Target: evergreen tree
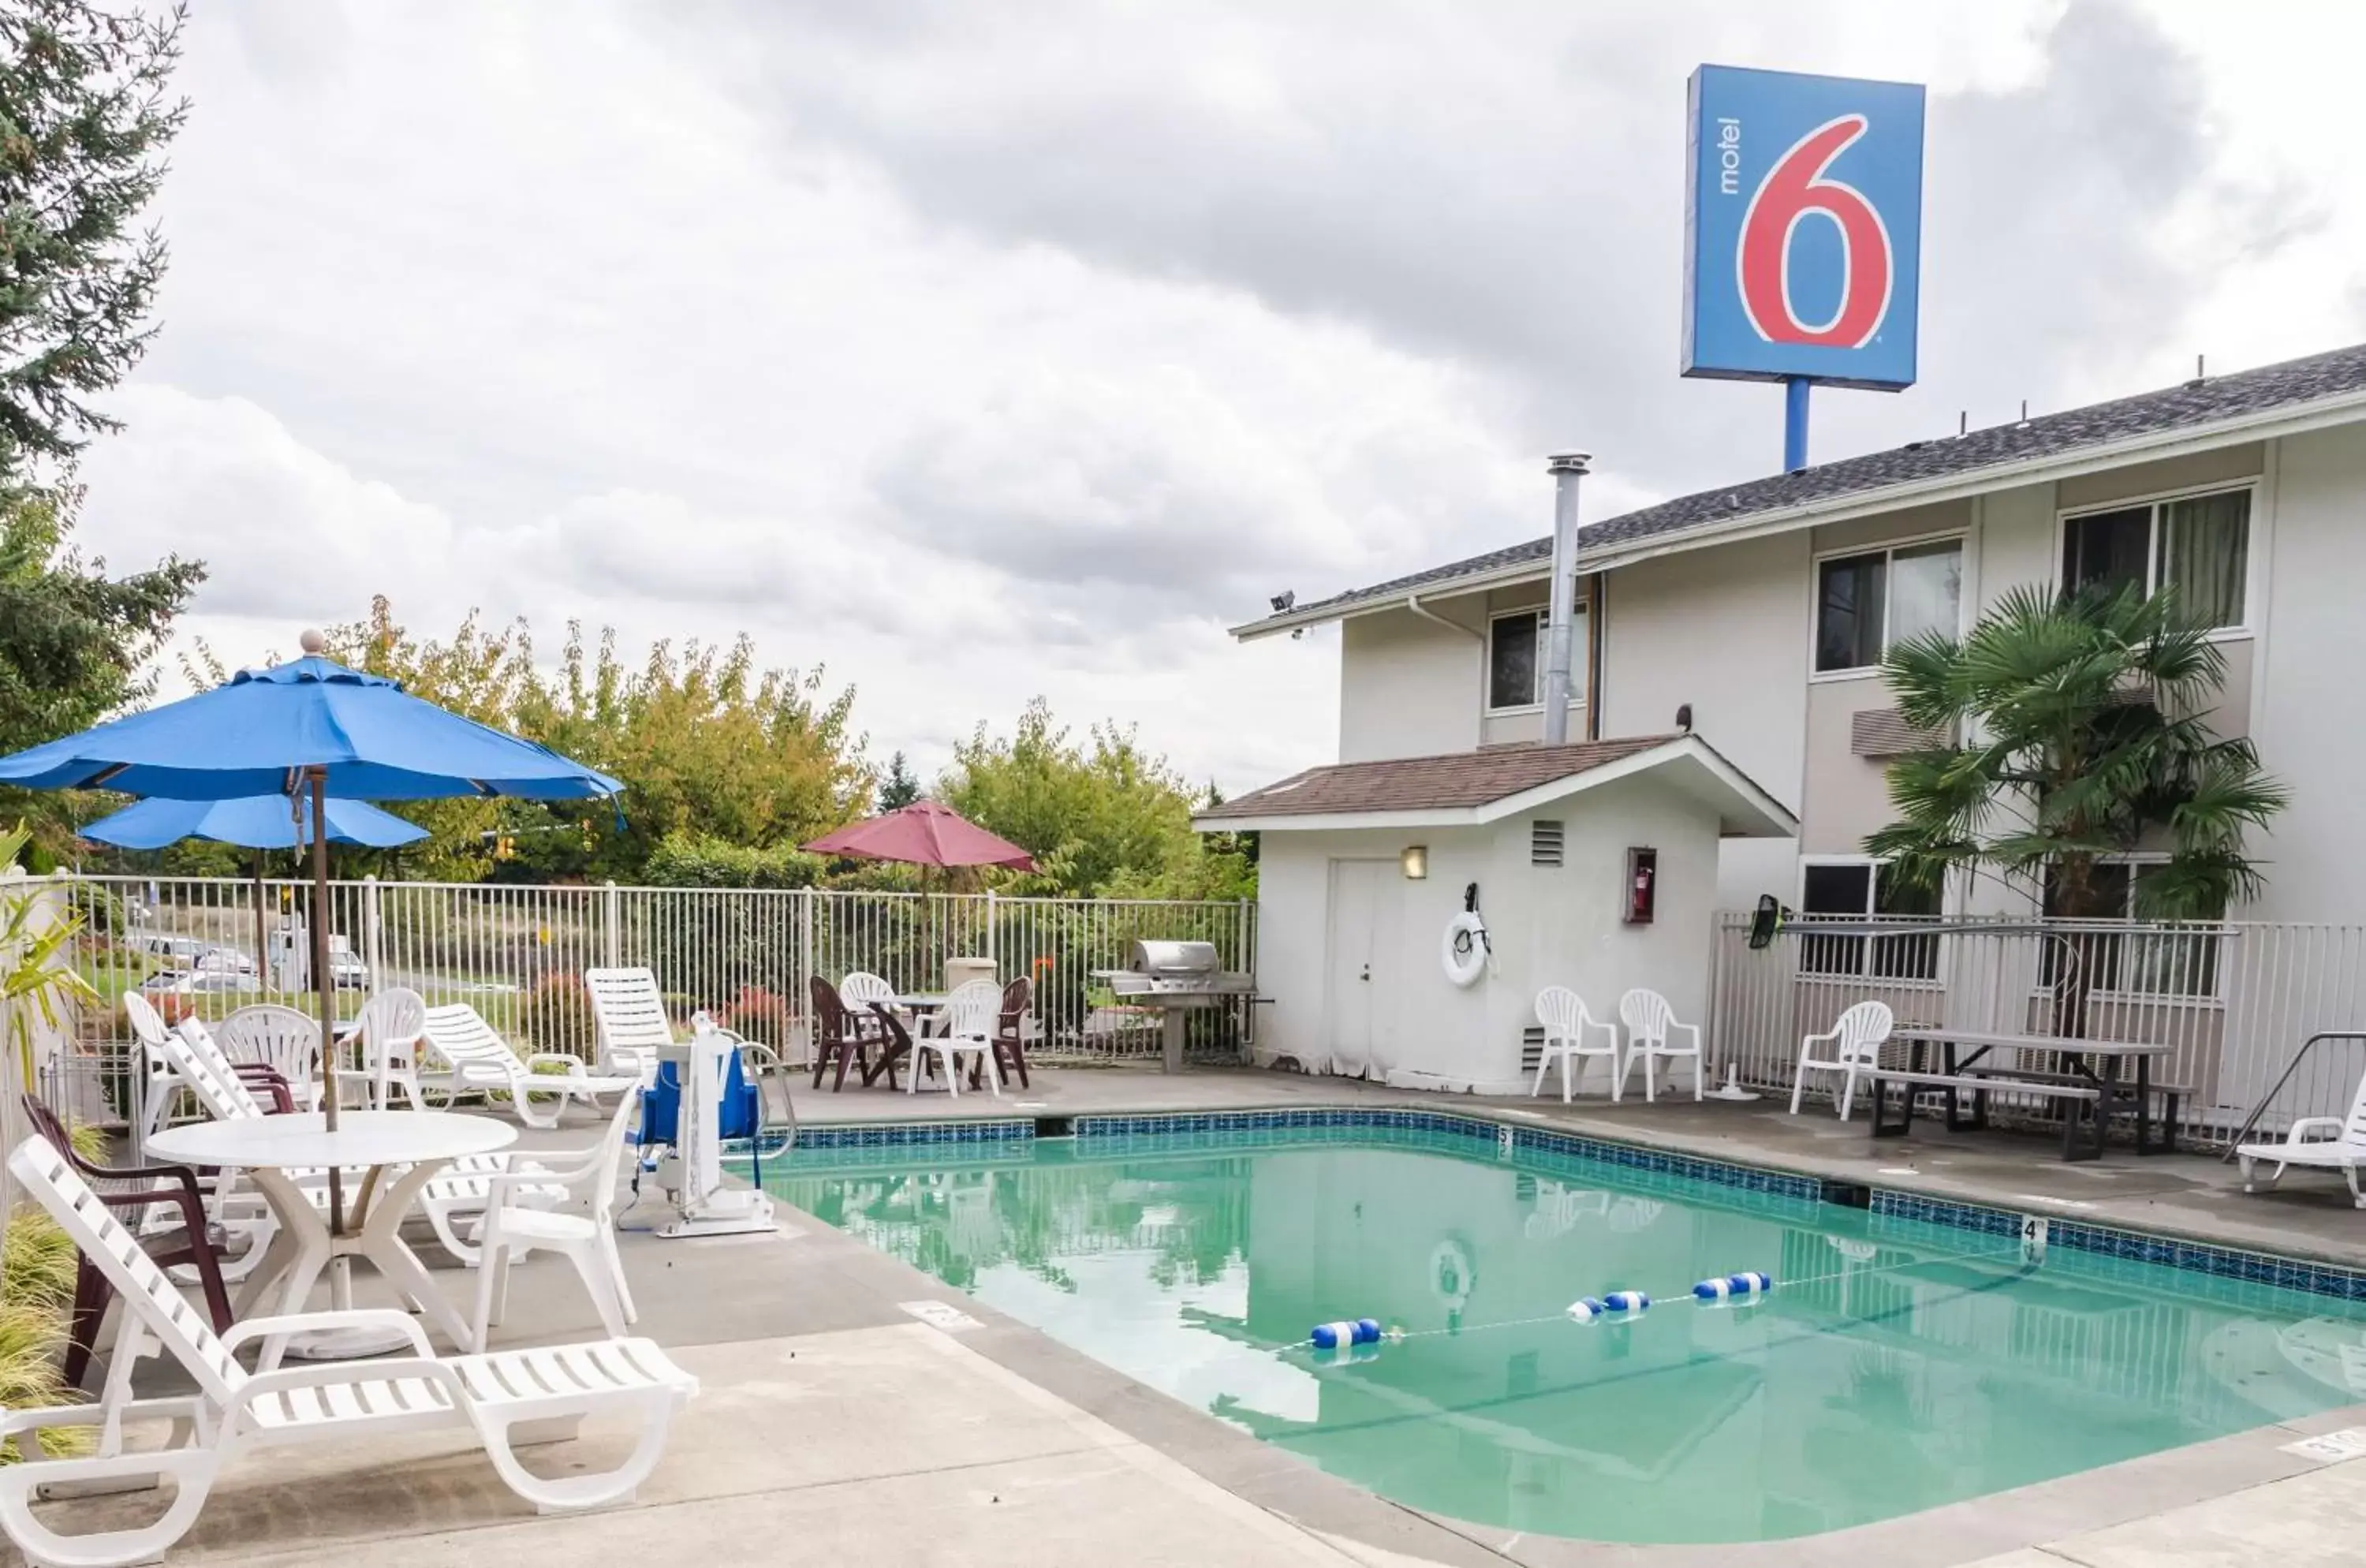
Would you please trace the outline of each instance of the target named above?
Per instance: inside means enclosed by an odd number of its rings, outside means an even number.
[[[147,696],[153,685],[146,666],[204,574],[199,565],[170,558],[152,570],[110,580],[99,561],[84,562],[68,543],[79,494],[68,465],[90,434],[117,427],[86,400],[113,387],[141,357],[155,330],[147,318],[167,257],[160,236],[133,227],[164,175],[163,150],[185,118],[186,103],[166,96],[169,75],[178,58],[182,12],[152,17],[84,0],[0,0],[0,754],[82,729]],[[7,793],[0,812],[28,818],[37,829],[37,857],[62,847],[75,807],[56,796]]]
[[[167,257],[156,231],[133,227],[164,175],[163,151],[186,117],[186,101],[167,97],[169,77],[180,53],[181,9],[153,17],[86,0],[6,0],[0,6],[0,473],[21,480],[29,459],[71,457],[91,433],[117,427],[85,400],[116,385],[141,356],[156,329],[147,319]]]
[[[918,799],[921,792],[918,782],[909,770],[905,753],[899,750],[892,755],[887,775],[880,786],[879,806],[882,812],[896,810],[911,805]]]

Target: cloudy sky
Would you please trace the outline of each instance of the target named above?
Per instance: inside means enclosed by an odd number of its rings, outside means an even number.
[[[213,569],[187,625],[233,664],[291,647],[300,626],[356,618],[377,592],[419,632],[524,615],[553,649],[568,618],[616,626],[626,643],[749,632],[765,658],[851,682],[873,756],[902,748],[931,773],[958,737],[1042,694],[1069,722],[1129,721],[1183,769],[1236,790],[1334,754],[1336,635],[1235,646],[1222,633],[1287,586],[1309,597],[1543,534],[1551,506],[1540,455],[1574,445],[1596,454],[1591,516],[1774,468],[1780,450],[1777,389],[1677,378],[1684,77],[1701,60],[1929,83],[1922,383],[1906,395],[1825,392],[1817,402],[1818,458],[2078,402],[2265,361],[2366,338],[2366,193],[2347,108],[2365,24],[2337,4],[917,4],[697,0],[194,0],[183,82],[195,105],[157,214],[174,251],[157,347],[114,404],[130,426],[88,456],[84,546],[127,567],[177,548]]]

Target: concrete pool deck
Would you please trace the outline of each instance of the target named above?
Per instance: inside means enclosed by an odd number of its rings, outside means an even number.
[[[337,1563],[346,1568],[496,1562],[517,1568],[639,1557],[724,1563],[1167,1564],[1529,1565],[1533,1568],[1866,1565],[1904,1568],[2356,1564],[2366,1466],[2292,1451],[2297,1439],[2366,1425],[2366,1405],[2223,1438],[1855,1530],[1750,1546],[1630,1547],[1539,1538],[1436,1517],[1381,1499],[1107,1367],[792,1209],[776,1235],[675,1243],[628,1234],[621,1249],[648,1334],[701,1378],[704,1391],[678,1423],[666,1461],[633,1506],[592,1516],[536,1518],[468,1450],[443,1439],[392,1439],[316,1454],[253,1456],[233,1466],[173,1563]],[[2299,1177],[2290,1195],[2245,1198],[2228,1168],[2195,1156],[2062,1166],[2045,1139],[1931,1134],[1877,1147],[1824,1111],[1792,1120],[1774,1103],[1609,1107],[1417,1095],[1283,1075],[1199,1069],[1172,1078],[1132,1069],[1047,1069],[1009,1097],[800,1093],[807,1122],[1402,1103],[1495,1113],[1529,1110],[1572,1130],[2024,1208],[2048,1197],[2096,1205],[2088,1217],[2268,1247],[2366,1261],[2347,1230],[2366,1226],[2336,1181]],[[590,1303],[563,1261],[542,1258],[519,1269],[500,1343],[553,1342],[597,1333]],[[78,1529],[155,1508],[152,1498],[55,1504]],[[537,1469],[603,1461],[597,1436],[528,1459]],[[579,1117],[536,1145],[580,1145],[592,1123]],[[914,1317],[922,1302],[954,1311],[941,1328]],[[438,1269],[456,1298],[471,1278]],[[383,1299],[365,1276],[362,1301]]]

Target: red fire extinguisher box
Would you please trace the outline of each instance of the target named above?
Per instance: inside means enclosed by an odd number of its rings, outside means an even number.
[[[1649,924],[1654,920],[1657,869],[1657,852],[1652,847],[1636,847],[1628,849],[1627,855],[1624,924]]]

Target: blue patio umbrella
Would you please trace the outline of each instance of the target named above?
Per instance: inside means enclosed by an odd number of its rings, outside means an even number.
[[[155,850],[190,837],[255,850],[254,878],[254,963],[260,975],[265,964],[266,910],[263,851],[295,848],[310,840],[310,799],[274,795],[213,802],[146,798],[80,829],[79,837],[135,850]],[[427,829],[363,802],[332,798],[325,803],[329,841],[375,848],[390,848],[429,837]]]
[[[80,837],[129,849],[152,851],[189,837],[257,850],[291,849],[310,841],[310,799],[292,805],[285,794],[214,801],[147,798],[78,830]],[[375,848],[393,848],[428,837],[427,829],[360,801],[331,797],[327,803],[328,839],[332,842]]]
[[[242,671],[224,685],[0,759],[0,782],[32,788],[99,788],[177,801],[227,801],[259,795],[310,796],[311,822],[330,818],[328,798],[402,800],[466,796],[614,800],[621,783],[547,750],[406,694],[395,681],[351,670],[322,657],[321,634],[307,631],[302,637],[304,657],[268,669]],[[327,1125],[337,1125],[333,987],[330,965],[326,840],[310,833],[314,888],[310,966],[320,999]],[[332,1218],[338,1206],[336,1172],[332,1170]]]

